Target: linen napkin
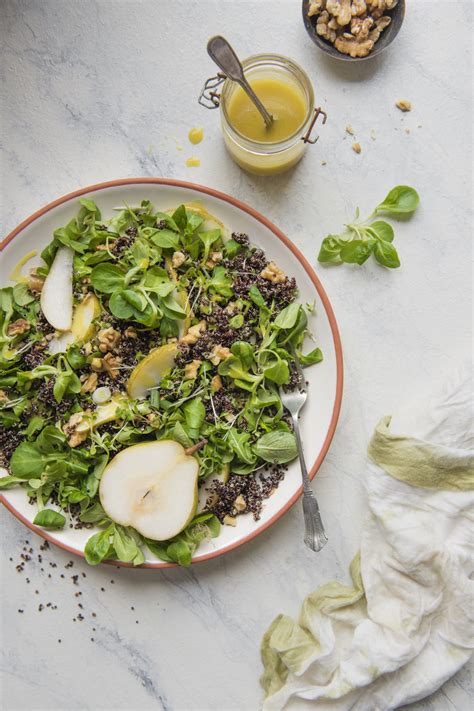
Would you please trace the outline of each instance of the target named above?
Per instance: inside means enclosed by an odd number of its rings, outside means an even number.
[[[430,396],[379,422],[369,445],[369,461],[365,476],[370,516],[364,527],[360,551],[350,566],[352,587],[333,581],[312,592],[303,602],[299,622],[280,614],[265,634],[262,643],[264,710],[305,709],[383,711],[413,702],[432,693],[468,661],[473,645],[473,534],[474,476],[473,387],[471,369],[467,366],[449,380],[438,395]]]

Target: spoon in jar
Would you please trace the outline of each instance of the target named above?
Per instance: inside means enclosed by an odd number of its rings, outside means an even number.
[[[268,112],[251,87],[245,77],[242,65],[235,52],[227,40],[221,36],[214,36],[208,41],[207,48],[208,54],[229,79],[238,83],[258,109],[264,120],[266,127],[269,128],[274,120],[272,115]]]

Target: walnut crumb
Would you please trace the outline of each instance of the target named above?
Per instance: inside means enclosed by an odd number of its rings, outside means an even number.
[[[12,336],[21,335],[29,331],[31,327],[29,323],[24,319],[18,319],[9,324],[7,331],[7,335]]]
[[[411,111],[412,107],[412,105],[410,101],[403,99],[396,101],[395,105],[396,105],[397,108],[403,112],[407,112]]]
[[[214,268],[218,263],[222,261],[223,257],[223,253],[219,251],[215,251],[210,254],[209,258],[206,262],[206,266],[210,269]]]
[[[353,125],[348,124],[345,128],[345,132],[350,135],[353,136],[355,135],[355,132],[353,127],[351,126]]]
[[[191,345],[195,344],[197,341],[203,334],[207,326],[206,321],[202,320],[197,324],[189,328],[187,332],[183,337],[180,342],[184,344]]]
[[[202,362],[200,359],[195,359],[186,364],[184,369],[185,373],[184,375],[185,379],[191,380],[196,378],[198,373],[199,368]]]
[[[228,515],[226,515],[223,520],[223,522],[225,525],[234,526],[234,528],[237,524],[237,521],[235,517]]]
[[[234,502],[234,506],[235,510],[239,513],[243,512],[247,507],[247,504],[242,494],[238,495]]]
[[[352,149],[355,153],[360,154],[362,149],[360,143],[353,143],[351,147],[352,147]]]
[[[84,426],[84,413],[80,412],[78,413],[74,413],[63,427],[63,431],[68,437],[68,443],[71,448],[77,447],[81,443],[86,440],[89,432],[89,428]],[[80,431],[78,431],[79,425],[83,425]]]
[[[87,376],[82,385],[81,389],[81,393],[91,393],[96,389],[97,385],[98,378],[97,373],[94,372]]]
[[[29,290],[34,294],[41,292],[44,284],[45,278],[37,274],[36,269],[32,269],[29,273],[27,284]]]
[[[220,345],[215,345],[210,355],[209,359],[214,365],[218,365],[222,361],[229,357],[231,353],[230,349],[224,346]]]
[[[262,271],[260,274],[260,277],[273,283],[282,283],[286,281],[286,276],[282,270],[274,262],[270,262]]]
[[[217,392],[222,388],[223,384],[220,375],[215,375],[211,380],[211,389],[213,393]]]
[[[181,251],[175,251],[172,256],[172,265],[174,268],[178,268],[184,263],[186,259],[186,255]]]
[[[116,379],[119,375],[119,367],[122,361],[122,359],[118,356],[114,356],[108,352],[102,360],[102,363],[105,370],[110,376],[111,378]]]
[[[99,349],[102,353],[106,353],[116,348],[119,342],[121,337],[120,332],[111,327],[100,330],[98,334],[99,345]]]

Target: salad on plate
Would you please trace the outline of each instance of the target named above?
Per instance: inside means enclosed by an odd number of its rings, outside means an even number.
[[[202,540],[219,535],[221,525],[235,526],[239,515],[250,514],[258,521],[264,502],[284,478],[287,463],[297,456],[294,436],[280,400],[279,388],[298,386],[295,353],[304,368],[323,360],[319,347],[303,354],[303,341],[308,334],[307,315],[315,305],[298,303],[296,279],[290,278],[242,233],[232,232],[199,204],[182,205],[166,212],[157,211],[149,201],[119,208],[107,222],[94,202],[83,197],[76,217],[55,231],[53,239],[41,254],[43,263],[24,276],[21,271],[30,255],[26,255],[12,276],[13,285],[0,289],[0,465],[3,469],[0,489],[21,486],[38,511],[33,523],[46,529],[100,527],[87,541],[84,554],[91,565],[110,558],[138,565],[145,561],[144,546],[160,559],[187,566]]]

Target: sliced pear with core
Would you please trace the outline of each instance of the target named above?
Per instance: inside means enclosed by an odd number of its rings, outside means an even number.
[[[159,347],[152,351],[142,360],[135,366],[127,382],[127,391],[130,397],[134,399],[144,399],[147,395],[150,389],[159,385],[164,374],[174,366],[177,349],[177,343],[171,343]]]
[[[42,310],[47,321],[56,329],[62,331],[69,331],[72,325],[73,303],[73,250],[68,247],[62,246],[57,251],[53,262],[44,283],[41,293],[40,301]]]
[[[147,538],[154,540],[168,540],[182,531],[191,521],[197,508],[198,494],[197,486],[199,465],[195,457],[188,455],[182,445],[172,440],[162,440],[134,445],[123,450],[112,459],[103,472],[99,490],[100,500],[106,514],[115,522],[124,526],[131,526]]]

